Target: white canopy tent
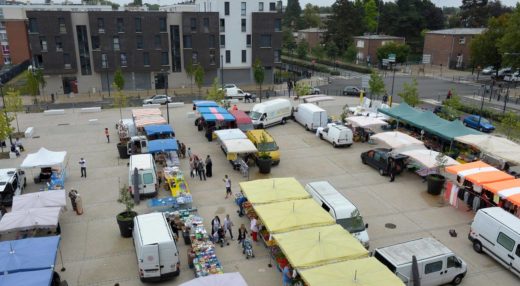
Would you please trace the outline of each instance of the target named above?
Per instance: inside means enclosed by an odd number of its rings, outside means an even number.
[[[222,141],[236,139],[247,139],[247,137],[244,133],[244,132],[239,129],[225,129],[221,130],[215,131],[214,132],[218,138],[218,139]]]
[[[246,286],[248,285],[240,273],[236,272],[232,272],[234,273],[229,273],[209,275],[204,277],[197,278],[181,284],[178,286]]]
[[[13,198],[12,211],[19,211],[31,209],[36,208],[55,207],[64,208],[66,205],[66,194],[65,190],[51,190],[41,192],[31,193],[15,196]]]
[[[520,145],[516,143],[505,138],[486,134],[480,135],[467,135],[454,138],[457,141],[465,144],[470,145],[494,157],[497,157],[507,162],[515,163],[520,165]]]
[[[63,151],[54,152],[56,151],[51,151],[43,147],[35,153],[28,154],[23,162],[20,167],[23,168],[27,168],[50,167],[59,165],[63,166],[67,152]]]
[[[257,148],[254,145],[249,139],[234,139],[230,140],[226,140],[222,141],[222,143],[224,147],[227,151],[229,153],[239,154],[250,153],[254,153],[258,152]]]
[[[397,131],[392,131],[390,132],[384,132],[376,134],[371,136],[371,139],[373,139],[384,144],[393,149],[409,148],[418,149],[424,149],[424,143],[417,139],[404,133]]]
[[[309,95],[300,97],[300,99],[302,99],[304,103],[314,103],[319,104],[319,102],[328,101],[332,101],[336,99],[333,97],[322,94],[317,94],[315,95]]]
[[[437,163],[436,157],[440,153],[432,150],[424,149],[413,149],[415,150],[410,150],[399,153],[409,157],[426,168],[430,169],[436,167]],[[447,160],[445,165],[448,166],[461,164],[449,156],[443,156]]]
[[[0,221],[0,232],[8,232],[13,231],[28,230],[38,228],[52,228],[57,226],[61,209],[60,207],[45,207],[43,208],[35,208],[16,211],[9,212],[4,215]]]
[[[363,128],[372,126],[376,126],[387,125],[388,123],[381,117],[377,117],[357,116],[354,116],[346,118],[346,121],[353,125],[351,126],[358,127],[363,127]]]

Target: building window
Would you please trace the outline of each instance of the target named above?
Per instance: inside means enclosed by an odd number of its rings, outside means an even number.
[[[66,69],[71,69],[70,55],[68,53],[64,53],[63,56],[63,61],[65,70]]]
[[[180,72],[182,71],[181,64],[181,60],[180,39],[180,29],[178,25],[173,25],[175,26],[170,26],[171,47],[172,59],[172,71],[175,72]]]
[[[65,19],[61,17],[59,17],[58,20],[59,27],[59,31],[62,35],[63,34],[67,33],[67,30],[65,24]]]
[[[57,53],[58,52],[62,52],[63,50],[63,46],[62,41],[60,36],[56,36],[55,39],[55,44]]]
[[[169,56],[168,52],[162,52],[161,55],[161,65],[169,65]]]
[[[241,16],[246,16],[246,2],[241,2]]]
[[[190,21],[190,28],[191,32],[196,32],[197,30],[197,19],[195,18],[191,18]]]
[[[9,65],[11,64],[11,60],[10,56],[4,56],[3,59],[4,59],[4,63],[5,65]]]
[[[242,63],[245,63],[247,60],[247,54],[246,50],[242,50],[241,53],[241,57]]]
[[[3,45],[1,46],[2,50],[2,54],[5,56],[9,55],[10,54],[10,50],[8,45]]]
[[[101,54],[101,68],[106,69],[108,68],[108,59],[107,54]]]
[[[190,35],[187,35],[183,36],[183,45],[185,49],[191,49],[192,47],[192,39]]]
[[[216,51],[214,50],[210,50],[209,53],[209,61],[210,65],[215,65],[216,63]]]
[[[221,48],[225,48],[225,35],[220,35],[220,46]]]
[[[220,19],[220,27],[219,25],[220,30],[218,31],[222,32],[225,32],[225,19]]]
[[[209,31],[209,18],[203,18],[203,25],[204,33],[208,33]]]
[[[144,52],[143,55],[143,65],[146,66],[150,66],[150,59],[149,54],[148,52]]]
[[[276,3],[274,2],[270,2],[269,5],[269,11],[276,11]]]
[[[226,63],[230,63],[231,61],[231,52],[230,50],[226,50],[225,55],[225,59]]]
[[[40,44],[40,48],[42,52],[46,52],[47,50],[47,42],[46,37],[40,37],[39,40]]]
[[[105,29],[104,20],[103,18],[98,18],[97,21],[98,33],[105,33]]]
[[[241,30],[242,32],[246,32],[246,19],[241,19]]]
[[[29,18],[29,32],[32,33],[38,33],[38,29],[37,20],[34,18]]]
[[[192,53],[192,64],[196,64],[200,63],[198,61],[198,52],[193,51],[195,52]]]
[[[216,48],[215,41],[215,35],[209,35],[208,40],[208,44],[209,48]]]
[[[167,32],[167,29],[166,18],[162,17],[160,18],[159,19],[159,23],[160,27],[159,28],[160,32]]]
[[[117,22],[116,20],[117,26],[117,32],[120,33],[124,33],[124,22],[123,18],[117,18]]]
[[[466,41],[465,42],[465,37],[460,37],[459,39],[459,43],[460,45],[464,45]]]
[[[277,5],[276,9],[280,12],[282,11],[282,1],[277,1],[276,4]]]
[[[265,47],[263,48],[270,47],[271,47],[271,35],[269,34],[262,34],[260,38],[260,47]]]
[[[119,38],[118,36],[114,36],[113,39],[113,50],[116,50],[114,51],[120,50],[120,45]]]
[[[249,33],[246,37],[246,43],[247,47],[251,47],[251,36]]]
[[[281,51],[279,50],[274,50],[274,62],[277,63],[281,63]]]
[[[225,9],[224,7],[225,13],[226,16],[230,14],[230,2],[226,2],[224,3],[225,5]]]
[[[264,3],[263,2],[259,2],[259,10],[258,8],[259,12],[263,12],[264,10]]]
[[[159,35],[155,35],[154,40],[154,45],[156,49],[161,49],[162,44],[161,40],[161,36]]]
[[[91,36],[92,48],[94,50],[99,50],[100,48],[100,43],[99,36]]]
[[[139,32],[138,33],[142,32],[142,25],[141,25],[142,23],[141,18],[135,18],[135,32]]]
[[[143,37],[141,36],[136,36],[136,48],[139,49],[143,49],[144,44],[143,39]]]
[[[126,53],[120,53],[120,64],[122,67],[126,67],[127,65],[127,57]]]
[[[277,32],[281,32],[282,28],[281,21],[281,19],[275,19],[274,31]]]
[[[88,42],[88,36],[87,29],[86,25],[77,25],[76,28],[77,41],[77,45],[79,53],[79,61],[81,73],[83,75],[91,75],[92,71],[90,57],[90,52]]]
[[[358,48],[364,48],[364,41],[362,40],[358,40],[356,46]]]

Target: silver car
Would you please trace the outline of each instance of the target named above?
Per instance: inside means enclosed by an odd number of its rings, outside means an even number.
[[[171,97],[164,95],[156,95],[144,100],[143,99],[143,104],[166,104],[172,102],[172,101]]]

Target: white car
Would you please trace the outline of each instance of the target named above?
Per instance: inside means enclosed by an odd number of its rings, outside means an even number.
[[[143,104],[166,104],[172,102],[172,101],[171,97],[164,95],[156,95],[144,100],[143,99]]]
[[[520,71],[517,71],[512,74],[504,76],[504,81],[513,82],[520,82]]]
[[[226,93],[225,97],[228,99],[235,98],[240,99],[251,98],[251,94],[243,91],[241,89],[237,88],[227,88],[225,89]]]

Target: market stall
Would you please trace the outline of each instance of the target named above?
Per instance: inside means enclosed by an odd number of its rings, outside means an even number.
[[[38,229],[49,229],[56,228],[58,224],[61,208],[59,207],[45,207],[43,208],[34,208],[8,212],[4,215],[0,221],[0,232],[20,231]]]
[[[167,186],[173,197],[184,197],[191,202],[191,196],[189,188],[184,176],[184,174],[179,167],[165,167],[163,170],[164,179]]]
[[[53,207],[66,208],[66,194],[65,190],[61,189],[62,190],[55,190],[43,192],[30,193],[14,196],[13,199],[12,211],[27,210],[27,209],[38,208]]]
[[[234,125],[235,119],[231,114],[226,111],[225,113],[202,113],[201,118],[197,120],[198,130],[200,131],[205,130],[205,135],[209,142],[213,140],[213,132],[217,130],[228,129]]]
[[[30,286],[34,286],[51,285],[54,271],[53,269],[45,269],[43,270],[38,270],[26,272],[17,272],[9,274],[0,275],[0,285],[9,285]]]
[[[234,129],[230,129],[218,130],[214,132],[217,137],[220,141],[236,139],[247,139],[247,137],[243,131],[239,129],[235,128]]]
[[[445,168],[446,176],[451,180],[459,184],[459,185],[463,185],[466,176],[482,172],[498,171],[499,170],[481,161],[475,161],[477,162],[466,163],[468,164],[455,165],[449,166]]]
[[[162,114],[161,110],[158,108],[141,108],[139,109],[132,109],[132,117],[134,120],[141,117],[153,116],[157,115],[161,116]]]
[[[193,100],[193,110],[196,110],[197,108],[208,107],[216,107],[220,106],[214,101],[204,100]]]
[[[161,153],[177,151],[179,147],[176,139],[158,139],[156,140],[148,141],[148,153],[154,154],[156,153],[163,152]]]
[[[312,103],[319,104],[319,102],[330,101],[336,100],[335,99],[335,98],[331,96],[329,96],[322,94],[317,94],[313,95],[301,96],[300,99],[303,100],[304,103]]]
[[[203,113],[220,114],[225,114],[230,113],[225,108],[218,106],[213,106],[209,107],[200,107],[197,109],[199,113]]]
[[[304,282],[309,286],[318,286],[322,285],[333,286],[392,286],[404,286],[405,284],[383,264],[379,262],[376,258],[371,257],[328,264],[308,269],[304,269],[298,271]]]
[[[263,204],[277,202],[310,198],[310,195],[296,179],[291,177],[279,178],[263,179],[238,183],[243,194],[251,204]]]
[[[235,127],[239,129],[244,132],[246,132],[249,130],[253,130],[254,128],[252,121],[252,120],[244,111],[238,110],[230,110],[229,112],[235,119]]]
[[[508,162],[512,163],[516,165],[520,165],[520,145],[516,143],[505,138],[487,134],[482,134],[480,135],[468,135],[456,137],[455,140],[462,143],[473,147],[477,149],[494,157],[498,157],[500,159],[504,162]]]
[[[144,129],[146,136],[148,140],[162,139],[166,139],[175,137],[175,134],[173,129],[170,125],[166,124],[161,124],[163,125],[153,125],[145,126]]]
[[[415,169],[417,174],[423,177],[428,175],[437,173],[438,166],[437,165],[437,158],[440,153],[432,150],[424,149],[415,149],[401,152],[400,154],[408,156],[410,159],[409,165],[413,165],[413,169]],[[461,164],[450,157],[443,155],[443,160],[445,160],[445,166],[457,165]]]
[[[153,125],[163,125],[167,124],[167,121],[160,115],[151,115],[147,116],[142,116],[134,119],[134,124],[138,131],[139,132],[137,133],[145,131],[142,129],[146,126]]]
[[[516,179],[512,180],[509,180],[491,183],[487,183],[483,185],[482,196],[486,198],[489,202],[489,206],[499,206],[509,211],[512,209],[520,207],[520,179]]]
[[[32,273],[33,271],[47,269],[53,269],[56,262],[57,253],[60,240],[60,236],[46,236],[48,237],[29,238],[17,240],[13,240],[0,242],[0,273],[2,273],[1,277],[6,274],[21,272],[25,272]],[[1,285],[23,285],[21,284],[0,284]]]
[[[181,284],[178,286],[247,286],[247,283],[239,272],[234,272],[232,273],[227,273],[197,278],[187,282]]]
[[[389,123],[382,118],[371,117],[363,116],[353,116],[351,117],[347,117],[345,120],[349,123],[354,127],[358,127],[365,128],[380,126],[389,124]]]
[[[391,131],[389,132],[384,132],[376,134],[371,136],[371,140],[372,139],[385,145],[394,150],[397,149],[402,149],[407,148],[408,150],[415,149],[424,149],[424,143],[421,141],[411,136],[401,132],[397,131]]]
[[[67,153],[66,151],[62,151],[54,152],[42,147],[35,153],[28,154],[24,161],[22,163],[20,167],[25,169],[32,168],[40,168],[40,172],[34,178],[34,183],[49,182],[48,189],[63,189],[66,176],[65,164],[65,160]]]

